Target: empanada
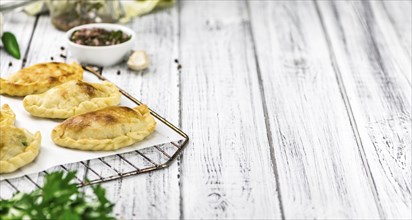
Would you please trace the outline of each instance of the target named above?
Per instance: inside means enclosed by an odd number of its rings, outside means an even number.
[[[28,112],[35,116],[49,118],[67,118],[79,114],[104,108],[110,106],[118,105],[120,102],[121,95],[118,89],[114,84],[109,82],[97,83],[89,83],[78,80],[73,80],[55,87],[41,94],[29,95],[23,99],[23,106]]]
[[[4,104],[1,109],[0,112],[0,126],[13,125],[14,125],[15,117],[16,117],[14,113],[11,109],[8,104]]]
[[[81,80],[83,77],[83,71],[82,67],[78,64],[74,62],[70,64],[54,62],[48,63],[42,63],[21,69],[21,70],[10,76],[6,79],[0,78],[0,94],[6,94],[12,96],[24,96],[32,94],[42,93],[53,87],[61,84],[68,81],[73,80]]]
[[[83,150],[114,150],[131,145],[142,140],[154,131],[157,124],[146,105],[142,105],[133,109],[122,106],[115,106],[109,107],[99,110],[78,115],[67,119],[59,125],[54,128],[51,134],[53,141],[58,145],[65,147]]]
[[[40,132],[36,132],[34,135],[25,129],[19,128],[13,125],[15,116],[9,107],[6,117],[3,113],[3,109],[5,109],[6,104],[2,109],[2,119],[11,119],[12,123],[2,123],[6,120],[2,120],[0,127],[0,173],[9,173],[14,171],[21,167],[26,165],[33,161],[37,156],[39,152],[40,148],[41,136]],[[13,117],[9,117],[10,114]]]

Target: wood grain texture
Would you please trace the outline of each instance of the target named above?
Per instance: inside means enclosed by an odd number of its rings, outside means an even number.
[[[399,39],[405,50],[409,53],[409,57],[412,58],[412,15],[411,17],[412,11],[412,1],[403,1],[400,0],[396,1],[383,1],[371,2],[375,6],[380,7],[381,10],[385,12],[387,17],[387,21],[392,25]],[[380,15],[384,17],[386,16]]]
[[[286,219],[334,218],[339,219],[375,219],[380,217],[374,196],[373,187],[370,183],[358,147],[340,91],[329,55],[322,28],[313,2],[301,2],[263,1],[250,3],[251,18],[262,85],[264,92],[270,127],[280,180],[280,186]]]
[[[404,5],[405,9],[401,15],[406,18],[409,17],[409,20],[405,19],[401,22],[393,22],[393,13],[388,12],[383,2],[375,1],[371,1],[366,4],[367,6],[365,14],[371,22],[369,22],[372,30],[371,34],[375,35],[379,39],[378,45],[382,55],[382,59],[387,60],[387,65],[390,65],[392,69],[398,68],[400,73],[407,79],[410,85],[412,84],[412,76],[411,72],[412,66],[411,62],[412,56],[411,52],[412,48],[411,40],[412,34],[411,18],[412,10],[411,8],[412,4],[409,0],[409,7]],[[404,25],[403,30],[399,26],[400,24]],[[409,12],[409,16],[405,16],[407,10]],[[403,4],[398,4],[398,7],[402,7]],[[364,25],[365,29],[368,25]]]
[[[318,219],[326,218],[345,219],[411,219],[411,171],[411,122],[411,65],[412,50],[411,27],[411,1],[218,1],[178,1],[175,7],[138,18],[128,25],[138,34],[135,49],[147,50],[152,63],[148,70],[136,72],[127,69],[125,64],[103,69],[104,75],[189,134],[191,140],[182,157],[168,169],[105,183],[108,198],[116,203],[114,214],[119,219]],[[11,30],[19,40],[21,51],[26,60],[15,60],[0,50],[0,69],[2,76],[13,73],[23,66],[48,61],[69,61],[73,58],[59,47],[64,46],[64,33],[54,29],[48,16],[30,17],[20,13],[7,13],[5,17],[5,30]],[[88,162],[100,175],[107,176],[133,170],[132,166],[115,156]],[[25,177],[9,181],[21,191],[33,190],[33,184]],[[94,180],[97,176],[91,171],[86,173],[83,164],[73,164],[65,167],[78,171],[79,179],[86,175]],[[150,166],[150,162],[129,153],[123,156],[138,167]],[[15,189],[3,180],[0,184],[0,198],[9,198]],[[145,152],[156,162],[164,159],[148,148]],[[41,185],[43,174],[27,176]],[[62,170],[58,167],[46,171]],[[67,60],[59,54],[68,55]]]
[[[54,28],[51,23],[49,16],[40,16],[37,23],[36,28],[32,37],[31,42],[30,50],[27,52],[25,66],[30,66],[42,62],[53,62],[51,61],[59,62],[63,62],[66,60],[59,56],[63,53],[67,53],[59,48],[62,46],[66,46],[65,38],[65,32],[59,31]]]
[[[18,60],[7,54],[3,47],[0,51],[0,67],[1,75],[3,76],[14,73],[21,69],[24,55],[29,48],[30,43],[31,35],[35,26],[36,21],[37,17],[30,17],[26,16],[23,12],[17,13],[8,13],[4,14],[4,18],[3,23],[4,23],[3,30],[4,32],[8,31],[13,33],[18,40],[22,59]],[[10,66],[9,64],[13,64]]]
[[[150,67],[146,70],[138,72],[128,69],[125,63],[118,66],[103,69],[103,75],[113,82],[133,95],[161,115],[177,126],[179,122],[179,73],[174,59],[178,58],[178,21],[177,6],[170,9],[138,18],[131,23],[127,25],[136,32],[137,39],[135,47],[136,50],[145,50],[149,55],[151,62]],[[116,216],[123,219],[178,219],[180,215],[179,208],[179,172],[178,163],[174,162],[171,167],[162,171],[124,179],[106,184],[108,194],[111,199],[116,202],[115,210]],[[116,169],[124,169],[125,166],[118,157],[104,159],[114,163]],[[95,164],[94,167],[104,166],[104,164]],[[146,164],[137,164],[140,168]],[[151,154],[151,152],[145,151],[145,153]],[[110,173],[104,173],[101,175],[106,175]],[[133,157],[128,159],[133,161]],[[140,161],[134,160],[137,163]]]
[[[180,28],[180,48],[182,68],[181,87],[182,101],[182,128],[192,137],[182,159],[182,193],[182,218],[190,219],[278,219],[282,216],[280,207],[278,190],[273,169],[260,93],[246,7],[243,1],[181,1]]]
[[[392,53],[391,49],[393,42],[387,40],[385,31],[380,28],[370,2],[340,2],[333,3],[319,2],[319,6],[327,34],[342,83],[345,88],[362,143],[364,154],[373,179],[382,211],[383,217],[390,219],[411,219],[411,100],[411,91],[410,82],[405,78],[405,74],[411,75],[410,64],[402,67],[403,63],[396,62],[403,54]]]

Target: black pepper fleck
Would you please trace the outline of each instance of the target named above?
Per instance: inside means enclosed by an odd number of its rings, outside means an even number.
[[[120,75],[121,73],[121,71],[119,69],[117,72],[117,75]]]
[[[179,63],[178,59],[175,59],[174,61],[175,63]]]
[[[182,69],[182,65],[180,64],[178,64],[177,68],[178,70]]]
[[[59,48],[62,50],[66,50],[65,49],[63,46]]]
[[[23,62],[26,62],[28,60],[25,58],[24,57]]]
[[[49,59],[54,60],[54,58],[52,57]]]
[[[65,55],[61,54],[60,53],[60,57],[65,58],[67,58]]]
[[[12,62],[9,62],[8,66],[9,65],[10,68],[13,64],[12,63]]]

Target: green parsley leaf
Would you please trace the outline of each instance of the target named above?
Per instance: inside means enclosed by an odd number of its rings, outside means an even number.
[[[111,215],[114,205],[106,198],[105,189],[99,185],[92,187],[93,191],[93,195],[88,195],[79,189],[74,181],[75,176],[75,172],[70,172],[66,173],[60,172],[55,172],[45,176],[45,182],[43,187],[30,193],[16,193],[10,200],[0,200],[0,219],[4,220],[27,219],[36,219],[87,220],[111,220],[116,219]]]

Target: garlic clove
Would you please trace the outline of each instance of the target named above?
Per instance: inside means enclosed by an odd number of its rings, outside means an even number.
[[[130,57],[129,58],[127,64],[130,69],[135,70],[141,70],[145,69],[149,66],[150,62],[150,61],[145,51],[134,51]]]

